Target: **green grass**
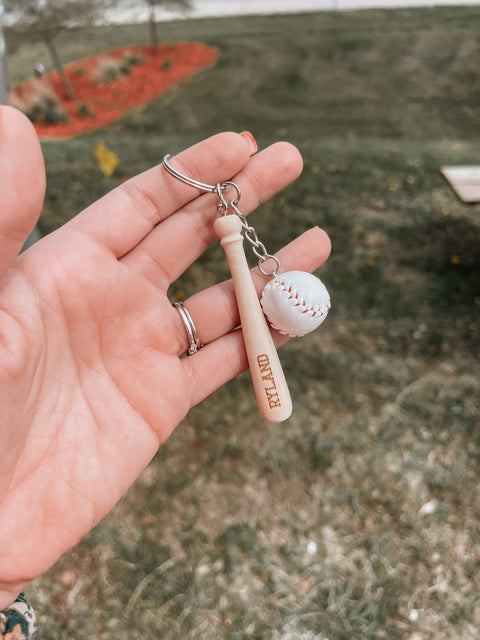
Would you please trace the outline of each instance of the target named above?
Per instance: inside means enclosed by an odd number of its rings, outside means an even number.
[[[295,403],[294,416],[283,426],[269,426],[259,419],[248,375],[243,375],[193,410],[117,508],[81,543],[29,589],[42,623],[39,639],[57,639],[322,640],[475,640],[480,638],[480,434],[479,413],[480,207],[461,204],[439,173],[444,164],[478,164],[480,78],[478,29],[480,8],[448,8],[184,21],[163,25],[165,40],[200,40],[221,48],[218,64],[172,90],[144,109],[133,112],[113,127],[69,141],[43,142],[49,185],[41,226],[46,233],[121,181],[202,138],[223,129],[251,130],[262,147],[282,137],[297,144],[305,159],[305,171],[297,183],[265,205],[251,217],[261,239],[273,251],[315,223],[325,227],[333,241],[332,257],[320,271],[335,304],[325,325],[316,333],[290,343],[280,352]],[[149,34],[146,26],[104,27],[58,41],[65,62],[119,46],[144,43]],[[227,276],[223,251],[216,245],[174,286],[191,294],[202,281],[213,282]],[[35,62],[47,60],[42,48],[18,48],[10,58],[13,81],[26,79]],[[102,178],[93,151],[101,139],[120,156],[119,172],[111,179]]]

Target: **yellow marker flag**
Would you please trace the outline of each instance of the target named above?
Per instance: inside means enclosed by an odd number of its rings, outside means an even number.
[[[112,151],[107,148],[103,141],[100,141],[96,147],[95,153],[95,157],[101,170],[106,177],[111,177],[119,163],[119,159],[117,155]]]

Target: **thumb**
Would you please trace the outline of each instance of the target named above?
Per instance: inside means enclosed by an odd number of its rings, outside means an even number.
[[[27,117],[13,107],[0,106],[0,196],[2,204],[0,208],[0,278],[4,275],[17,256],[29,234],[35,226],[42,207],[45,190],[45,169],[40,145],[34,129]]]

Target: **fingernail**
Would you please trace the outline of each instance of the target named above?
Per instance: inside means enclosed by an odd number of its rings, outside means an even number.
[[[258,146],[255,140],[255,139],[251,133],[247,131],[245,131],[240,133],[241,136],[248,142],[250,150],[250,155],[254,155],[257,151],[258,150]]]

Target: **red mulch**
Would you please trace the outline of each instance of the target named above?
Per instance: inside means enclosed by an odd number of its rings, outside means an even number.
[[[48,84],[55,92],[61,104],[62,109],[68,114],[68,121],[56,124],[33,123],[40,138],[67,138],[95,130],[120,119],[128,110],[146,105],[167,89],[193,74],[212,65],[218,57],[218,49],[199,43],[183,43],[159,45],[157,53],[153,53],[152,48],[147,46],[127,47],[110,51],[69,65],[64,69],[75,91],[75,101],[68,100],[58,72],[54,72],[40,80],[32,80],[16,88],[13,93],[18,100],[25,100],[39,82]],[[123,59],[127,53],[141,58],[141,62],[132,66],[129,73],[104,85],[94,84],[92,77],[100,61],[104,58]]]

